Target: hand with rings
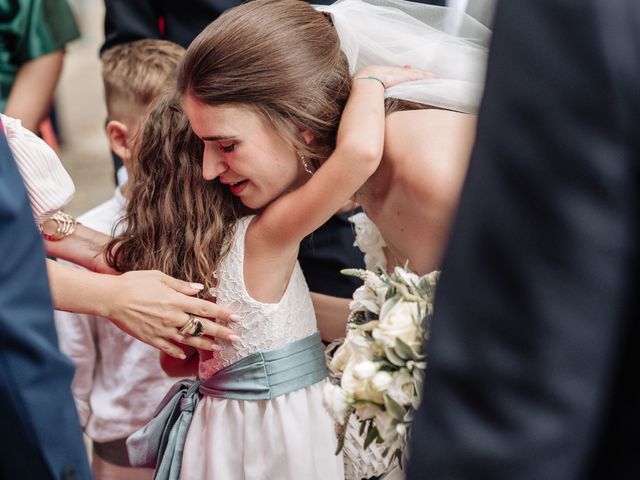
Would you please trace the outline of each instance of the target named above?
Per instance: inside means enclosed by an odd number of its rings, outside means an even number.
[[[189,313],[189,318],[187,322],[184,326],[179,329],[179,333],[184,337],[198,337],[202,336],[204,332],[204,328],[203,324],[200,319],[193,315]]]
[[[180,343],[202,350],[221,350],[220,346],[215,342],[217,338],[234,343],[240,339],[232,329],[222,323],[236,322],[241,319],[227,308],[207,300],[191,297],[203,289],[202,285],[185,282],[166,275],[158,271],[131,271],[118,276],[102,275],[101,290],[103,297],[109,299],[97,314],[110,319],[126,332],[176,358],[186,359],[185,352],[181,349]]]

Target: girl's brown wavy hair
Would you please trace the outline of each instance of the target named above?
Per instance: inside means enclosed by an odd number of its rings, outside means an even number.
[[[159,98],[144,121],[134,148],[129,187],[130,199],[123,219],[124,229],[108,243],[106,253],[107,263],[118,271],[157,269],[171,276],[193,282],[203,283],[208,288],[215,286],[214,273],[228,250],[237,219],[247,213],[240,201],[217,181],[205,181],[202,176],[203,143],[191,130],[187,117],[174,91]]]

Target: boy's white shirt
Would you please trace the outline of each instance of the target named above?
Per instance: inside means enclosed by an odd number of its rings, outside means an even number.
[[[124,438],[148,422],[158,404],[171,386],[178,379],[168,377],[160,368],[159,351],[137,340],[125,333],[108,320],[100,317],[56,311],[55,320],[59,338],[60,349],[72,359],[76,367],[72,390],[85,433],[96,442],[104,442]],[[111,199],[82,215],[77,219],[85,226],[110,235],[115,224],[124,214],[127,202],[118,188]]]

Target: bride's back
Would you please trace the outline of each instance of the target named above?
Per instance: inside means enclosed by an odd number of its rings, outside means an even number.
[[[426,273],[438,268],[461,191],[475,137],[476,116],[438,109],[425,109],[396,112],[387,117],[385,136],[385,147],[381,166],[365,185],[358,198],[368,215],[380,230],[387,244],[389,266],[403,264],[408,259],[411,268],[418,273]]]

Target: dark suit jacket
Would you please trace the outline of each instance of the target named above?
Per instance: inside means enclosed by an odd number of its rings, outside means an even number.
[[[477,141],[439,287],[429,344],[425,397],[415,421],[409,479],[512,479],[551,480],[640,478],[640,463],[637,452],[640,419],[638,323],[640,220],[640,2],[633,0],[538,0],[530,2],[507,0],[498,2],[484,101],[480,111]]]
[[[145,38],[162,38],[187,47],[195,37],[210,23],[226,10],[244,2],[240,0],[185,0],[181,1],[171,0],[105,0],[105,41],[102,47],[101,52],[115,45]],[[331,4],[332,0],[318,0],[310,3],[319,4]],[[164,32],[159,31],[159,18],[163,18],[164,26]]]
[[[78,417],[70,390],[74,366],[59,352],[53,318],[53,312],[46,275],[44,250],[36,228],[20,175],[8,149],[4,132],[0,130],[0,478],[9,480],[18,479],[90,479],[91,475]]]

